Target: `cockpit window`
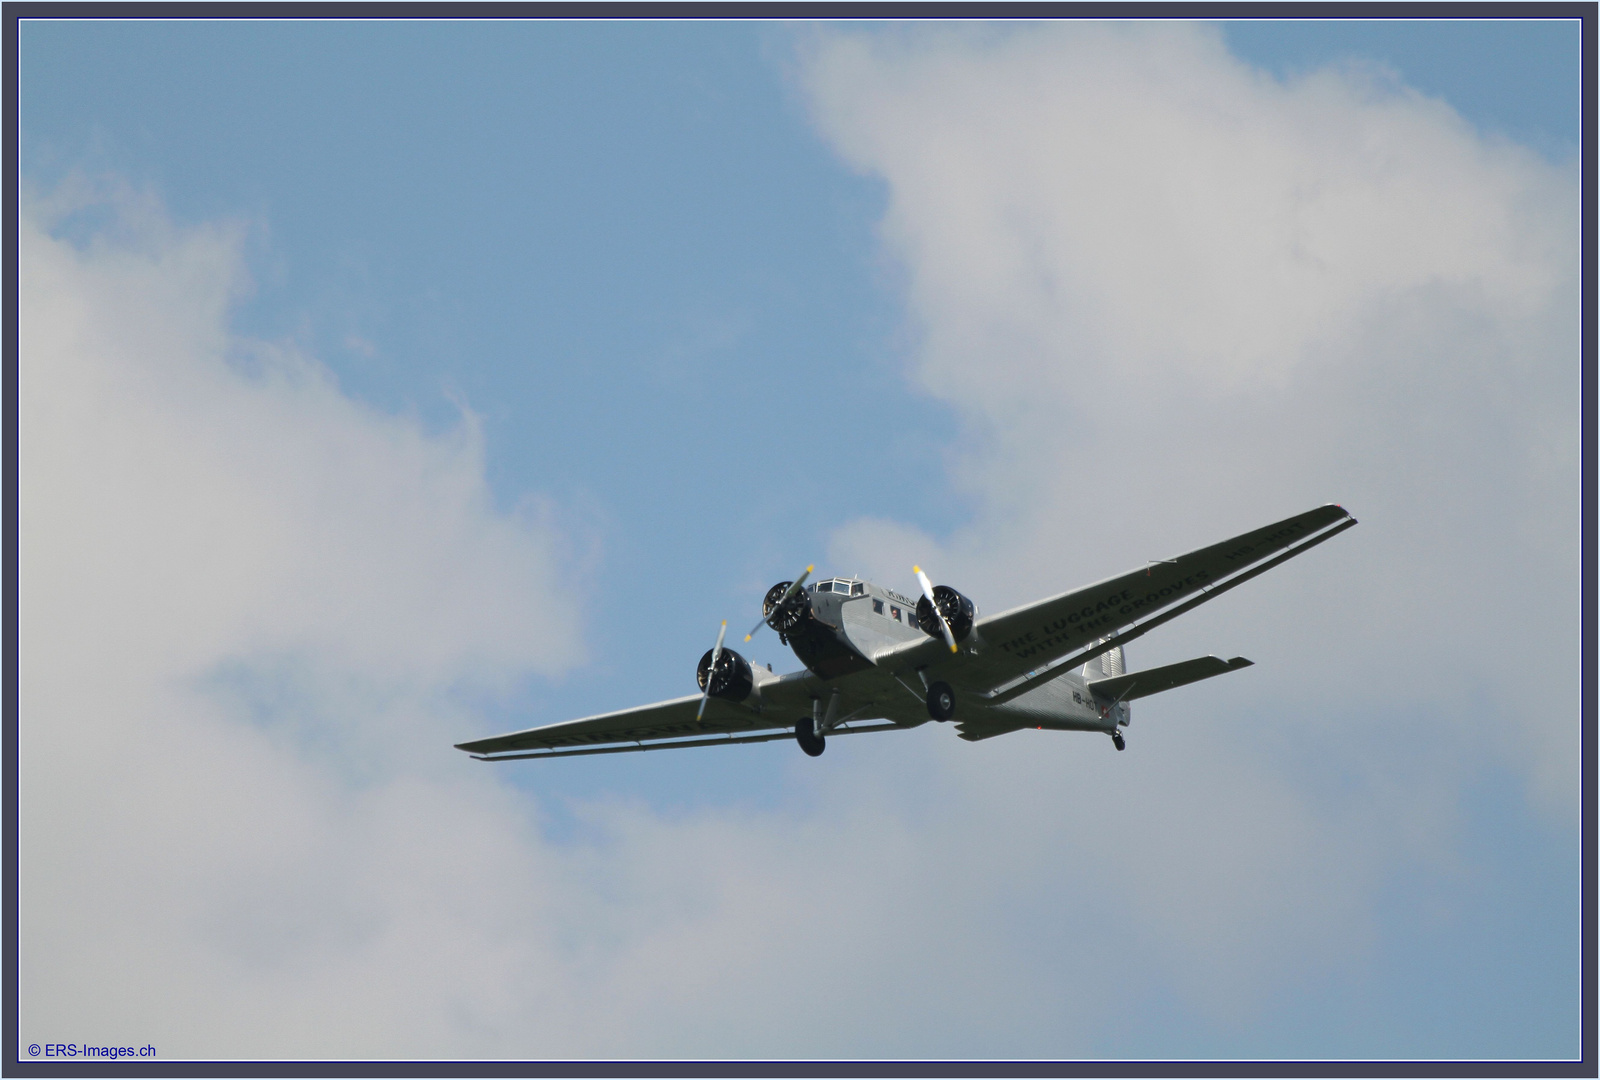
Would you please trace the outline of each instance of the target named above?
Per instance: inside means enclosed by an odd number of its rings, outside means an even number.
[[[853,583],[850,590],[851,595],[865,595],[865,584],[857,582],[859,583]]]
[[[817,592],[832,592],[832,581],[826,581],[817,584],[816,587]]]

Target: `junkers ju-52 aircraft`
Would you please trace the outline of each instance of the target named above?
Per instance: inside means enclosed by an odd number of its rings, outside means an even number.
[[[1004,612],[981,618],[972,601],[947,585],[934,586],[920,568],[913,568],[923,594],[916,601],[867,581],[838,577],[806,585],[812,567],[794,581],[775,584],[764,599],[763,616],[746,640],[765,625],[774,629],[805,667],[779,676],[723,646],[726,624],[697,666],[701,694],[457,744],[481,760],[494,761],[759,742],[793,737],[808,756],[821,755],[829,735],[904,730],[932,721],[954,721],[960,737],[974,742],[1026,728],[1101,732],[1122,751],[1133,700],[1251,665],[1251,660],[1209,656],[1137,672],[1123,671],[1123,644],[1352,527],[1357,521],[1339,506],[1327,505],[1172,559],[1156,560],[1121,575]]]

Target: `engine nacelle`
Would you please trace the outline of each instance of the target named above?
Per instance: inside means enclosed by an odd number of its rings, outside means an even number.
[[[965,640],[971,632],[974,624],[975,608],[973,602],[951,587],[940,585],[933,587],[934,598],[954,638],[958,643]],[[919,627],[930,636],[942,639],[943,634],[929,599],[924,595],[917,603],[917,618]]]
[[[733,649],[724,648],[717,660],[715,673],[711,672],[713,650],[708,650],[701,658],[697,667],[697,680],[702,693],[706,690],[709,676],[711,696],[742,703],[750,696],[754,687],[754,675],[750,663]]]

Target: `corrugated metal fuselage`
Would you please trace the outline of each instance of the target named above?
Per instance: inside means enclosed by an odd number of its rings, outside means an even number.
[[[839,582],[847,588],[854,584],[864,590],[858,595],[836,594],[831,591],[815,591],[817,586],[808,587],[811,605],[810,613],[799,625],[785,634],[787,642],[802,663],[820,678],[831,679],[873,667],[863,650],[871,645],[864,641],[858,645],[845,629],[845,609],[847,605],[859,606],[882,591],[861,582]],[[903,632],[896,640],[906,640],[914,636],[912,627],[899,625]],[[819,583],[832,589],[833,581]]]
[[[916,622],[916,602],[898,593],[857,579],[830,579],[809,587],[810,614],[784,637],[798,659],[816,676],[827,681],[875,667],[869,656],[885,648],[927,636]],[[964,696],[956,719],[1059,730],[1109,730],[1128,723],[1128,704],[1104,700],[1089,688],[1089,679],[1101,675],[1098,659],[1087,674],[1075,671],[1001,705],[991,706]],[[909,682],[908,689],[920,682],[916,672],[900,672]]]

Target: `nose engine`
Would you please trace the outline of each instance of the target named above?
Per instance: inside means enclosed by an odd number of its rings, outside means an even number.
[[[717,659],[714,672],[711,667],[714,650],[707,650],[700,660],[697,669],[697,680],[702,693],[707,690],[709,679],[709,692],[711,696],[741,703],[750,696],[754,686],[754,677],[750,663],[739,654],[731,649],[723,648]]]
[[[773,586],[766,595],[763,604],[763,613],[768,624],[780,634],[784,644],[788,643],[787,636],[802,624],[812,614],[811,597],[805,589],[798,589],[784,601],[784,593],[792,586],[792,581],[783,581]]]
[[[958,642],[965,640],[972,630],[975,611],[974,603],[952,587],[940,585],[933,588],[933,597],[954,639]],[[919,627],[930,636],[940,639],[943,635],[934,613],[933,605],[925,594],[917,603],[917,618]]]

